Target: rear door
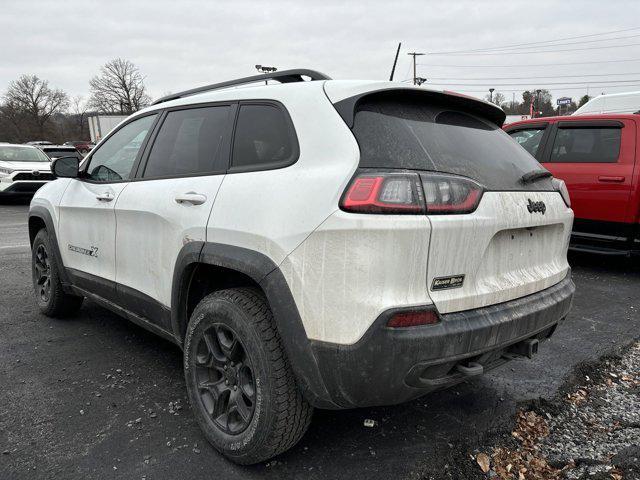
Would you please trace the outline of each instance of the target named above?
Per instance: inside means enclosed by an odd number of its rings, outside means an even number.
[[[174,267],[180,250],[189,242],[206,241],[206,225],[219,188],[222,184],[229,161],[231,132],[236,105],[231,103],[172,108],[164,113],[154,138],[148,148],[135,180],[119,197],[115,209],[118,228],[116,238],[116,275],[121,303],[131,311],[166,327],[168,309],[171,305],[171,290]]]
[[[554,187],[551,178],[542,176],[527,182],[527,173],[545,171],[540,164],[496,125],[473,112],[474,105],[457,99],[455,104],[447,96],[437,97],[381,93],[360,101],[355,114],[353,131],[361,150],[360,167],[364,169],[401,169],[422,171],[423,182],[431,231],[425,287],[441,314],[482,307],[531,294],[556,284],[566,276],[568,269],[566,253],[573,214]],[[454,214],[429,212],[429,198],[432,194],[434,181],[427,187],[423,178],[431,174],[434,179],[443,173],[468,177],[483,186],[483,194],[474,212]],[[439,198],[457,196],[455,189],[439,184]]]
[[[119,196],[129,183],[141,154],[142,147],[145,143],[158,116],[156,113],[135,119],[117,130],[88,158],[88,164],[81,178],[71,180],[60,202],[58,236],[61,255],[65,267],[69,268],[74,284],[91,292],[111,300],[115,298],[115,256],[116,222],[114,206]]]
[[[624,234],[624,223],[628,221],[635,155],[636,140],[635,135],[636,131],[635,122],[625,119],[613,120],[559,121],[545,150],[544,164],[555,176],[564,180],[570,192],[572,204],[575,215],[574,234],[614,240]]]

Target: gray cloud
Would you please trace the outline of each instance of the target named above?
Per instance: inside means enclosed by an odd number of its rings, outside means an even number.
[[[275,65],[281,68],[304,67],[315,68],[337,78],[387,78],[397,43],[402,40],[404,46],[395,78],[402,80],[410,77],[410,59],[405,52],[412,50],[428,52],[472,49],[575,36],[631,28],[640,16],[640,4],[635,0],[619,0],[610,9],[600,1],[569,0],[561,1],[407,1],[369,1],[365,2],[321,1],[189,1],[139,0],[135,2],[74,0],[58,1],[4,0],[1,7],[2,59],[0,66],[0,91],[4,91],[9,82],[24,73],[34,73],[72,94],[88,95],[88,81],[106,61],[115,57],[127,58],[137,64],[145,76],[152,96],[254,73],[253,64]],[[424,77],[471,78],[521,77],[527,76],[640,72],[640,46],[615,49],[523,55],[462,56],[422,56],[419,75]],[[638,58],[634,63],[546,67],[529,67],[533,63],[548,63],[609,60]],[[640,90],[640,86],[615,88],[590,88],[591,93]],[[551,88],[554,94],[577,97],[585,91]],[[511,99],[510,89],[523,90],[524,86],[495,87]],[[453,87],[452,90],[475,92],[486,87]],[[434,67],[441,65],[483,65],[475,68]],[[615,41],[609,44],[640,43],[639,38]],[[513,68],[492,68],[488,65],[520,65]],[[543,83],[532,81],[531,88]]]

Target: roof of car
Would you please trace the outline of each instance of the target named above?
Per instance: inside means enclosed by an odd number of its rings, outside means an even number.
[[[493,104],[477,98],[464,95],[449,91],[423,86],[419,87],[398,82],[367,80],[315,80],[276,84],[254,84],[231,86],[197,93],[174,99],[164,100],[151,106],[136,112],[136,116],[161,109],[179,106],[213,102],[262,99],[282,101],[288,98],[317,94],[326,95],[333,104],[345,99],[370,92],[386,90],[401,90],[425,92],[431,92],[465,98],[472,102],[476,103],[486,109],[495,110],[496,118],[504,114],[500,108]]]
[[[17,144],[6,142],[0,142],[0,147],[7,147],[7,146],[23,148],[30,149],[38,148],[37,146],[24,144]]]

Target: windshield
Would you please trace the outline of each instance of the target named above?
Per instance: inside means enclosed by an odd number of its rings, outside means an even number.
[[[51,159],[56,158],[69,156],[72,157],[76,157],[82,160],[82,156],[74,149],[56,149],[46,148],[45,152]]]
[[[48,162],[51,160],[37,148],[6,146],[0,146],[0,161],[17,162]]]
[[[510,190],[553,189],[550,179],[543,179],[526,185],[520,180],[525,173],[544,169],[539,163],[495,124],[467,112],[451,108],[445,101],[432,100],[418,101],[397,95],[393,97],[377,97],[365,98],[358,106],[355,114],[353,132],[358,142],[361,153],[360,167],[369,168],[390,168],[434,171],[461,175],[476,180],[490,190]]]

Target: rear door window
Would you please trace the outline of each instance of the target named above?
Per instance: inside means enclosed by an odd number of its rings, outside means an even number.
[[[298,151],[297,140],[290,121],[284,110],[274,105],[245,104],[240,106],[236,126],[233,149],[232,170],[255,170],[275,168],[291,164],[297,159]]]
[[[367,168],[386,168],[434,171],[461,175],[474,179],[490,190],[552,190],[551,179],[542,179],[534,183],[522,184],[521,179],[524,174],[544,168],[530,154],[515,142],[497,125],[468,112],[450,108],[445,101],[432,99],[419,101],[398,96],[364,98],[357,107],[354,119],[353,132],[359,144],[361,155],[360,166]]]
[[[228,150],[225,146],[229,123],[230,106],[213,106],[172,111],[168,113],[156,137],[148,158],[143,176],[145,178],[207,174],[224,171],[228,160]]]
[[[585,127],[587,128],[559,128],[555,138],[549,162],[560,163],[616,163],[620,154],[621,128]]]
[[[509,132],[508,133],[514,140],[528,152],[535,157],[539,149],[540,144],[545,132],[545,128],[533,128],[531,129],[522,129]]]

